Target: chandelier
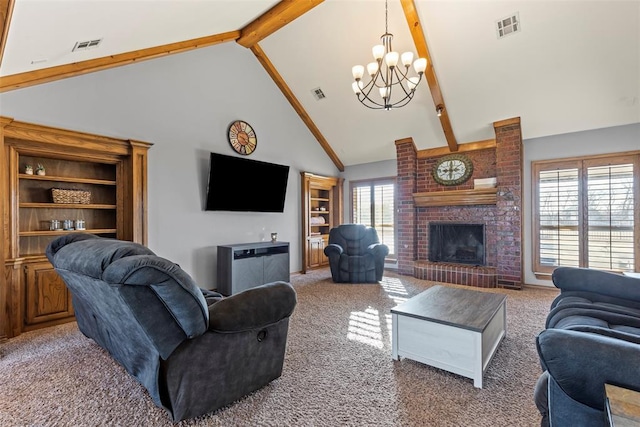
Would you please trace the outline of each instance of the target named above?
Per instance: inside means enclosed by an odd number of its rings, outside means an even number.
[[[360,102],[368,108],[389,110],[402,107],[408,104],[414,96],[416,86],[420,83],[427,65],[427,58],[419,58],[413,61],[414,54],[410,52],[405,52],[400,55],[392,50],[392,43],[393,35],[388,32],[388,7],[387,0],[385,0],[385,32],[381,37],[382,44],[374,46],[372,51],[375,61],[368,64],[366,68],[371,80],[365,85],[362,80],[365,68],[361,65],[357,65],[352,68],[352,73],[355,80],[352,84],[352,88]],[[412,63],[417,76],[409,76],[409,69]],[[397,64],[400,58],[401,66]]]

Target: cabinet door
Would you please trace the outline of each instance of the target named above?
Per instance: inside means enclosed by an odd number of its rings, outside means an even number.
[[[28,325],[66,318],[73,316],[74,314],[71,301],[71,295],[63,281],[48,262],[43,262],[39,263],[31,264],[25,266],[25,301],[26,305],[25,322]]]
[[[263,284],[264,275],[263,272],[263,257],[251,257],[253,258],[238,259],[233,261],[232,270],[232,294],[235,294],[250,288]]]
[[[321,266],[325,260],[324,249],[324,242],[322,238],[315,238],[310,240],[309,241],[309,267],[313,268]]]
[[[289,253],[284,254],[277,254],[264,257],[264,283],[268,283],[276,281],[282,281],[289,282],[290,278],[289,273]]]

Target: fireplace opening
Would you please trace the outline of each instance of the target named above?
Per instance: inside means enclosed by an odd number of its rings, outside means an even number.
[[[434,262],[460,263],[485,266],[485,228],[484,224],[477,224],[442,222],[429,223],[429,249],[428,260]]]

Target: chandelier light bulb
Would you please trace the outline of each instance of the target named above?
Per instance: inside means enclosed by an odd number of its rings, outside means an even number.
[[[379,87],[380,96],[384,99],[388,98],[389,96],[390,88],[388,87],[381,87],[380,89]]]
[[[362,88],[363,86],[361,81],[357,81],[352,83],[352,88],[355,94],[359,94],[362,92]]]
[[[369,75],[372,77],[377,73],[378,69],[378,63],[376,62],[372,62],[367,65],[367,70]]]
[[[375,45],[372,49],[373,56],[377,61],[382,59],[384,55],[385,51],[385,47],[382,45]]]
[[[396,52],[390,51],[392,52],[388,52],[385,56],[385,63],[386,63],[388,67],[392,68],[396,66],[398,62],[399,56],[400,55]]]
[[[421,74],[425,71],[427,66],[427,62],[426,58],[419,58],[414,61],[414,69],[416,73]]]
[[[355,80],[360,80],[362,77],[364,73],[364,67],[361,65],[357,65],[352,67],[352,73]]]
[[[414,56],[412,52],[405,52],[401,55],[401,59],[402,63],[405,67],[409,67],[413,61],[413,56]]]
[[[407,86],[410,91],[413,91],[416,87],[418,84],[420,80],[418,77],[414,76],[412,77],[410,77],[407,81]]]

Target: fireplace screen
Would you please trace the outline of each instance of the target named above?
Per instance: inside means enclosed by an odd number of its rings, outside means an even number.
[[[429,261],[481,265],[485,265],[485,224],[448,223],[429,223]]]

